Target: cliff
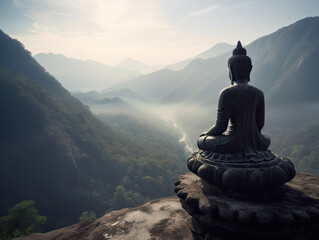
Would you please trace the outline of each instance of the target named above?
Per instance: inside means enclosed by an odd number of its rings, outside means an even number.
[[[108,213],[95,221],[88,223],[80,223],[67,227],[44,233],[37,233],[21,238],[15,239],[32,240],[42,240],[53,239],[58,240],[67,239],[71,240],[80,239],[134,239],[138,236],[138,240],[147,239],[192,239],[192,235],[190,230],[191,222],[191,218],[181,206],[179,199],[176,197],[167,197],[154,200],[135,208],[127,208]],[[300,191],[319,202],[319,176],[302,173],[297,173],[296,177],[290,182],[285,185]],[[194,174],[189,173],[184,175],[186,177]]]

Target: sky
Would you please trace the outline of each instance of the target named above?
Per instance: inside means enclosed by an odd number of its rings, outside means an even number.
[[[224,42],[234,45],[240,39],[244,46],[261,37],[306,17],[319,15],[319,0],[0,0],[0,28],[6,33],[22,42],[29,51],[34,55],[41,52],[63,54],[69,57],[80,59],[91,59],[111,65],[118,63],[126,58],[132,58],[150,65],[166,65],[192,57],[197,54],[208,49],[217,43]]]

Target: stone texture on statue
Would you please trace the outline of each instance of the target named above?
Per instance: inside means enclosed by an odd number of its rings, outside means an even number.
[[[258,201],[253,200],[241,199],[233,196],[223,188],[208,183],[192,173],[187,173],[178,177],[176,184],[175,191],[180,199],[183,207],[192,217],[192,230],[194,235],[194,239],[278,239],[319,239],[319,179],[311,175],[303,174],[298,174],[296,178],[289,183],[281,187],[283,193],[277,200],[270,200],[265,198]]]
[[[245,156],[242,154],[227,154],[205,151],[194,152],[188,159],[188,168],[200,177],[213,184],[228,188],[235,189],[238,191],[249,191],[276,188],[289,181],[295,176],[295,170],[293,165],[289,159],[283,158],[275,155],[268,150],[258,155],[250,156]]]
[[[239,41],[233,52],[233,56],[228,60],[229,76],[233,86],[223,89],[220,94],[218,102],[217,117],[215,125],[205,132],[200,135],[197,142],[199,151],[192,154],[188,159],[187,163],[189,170],[196,174],[203,179],[213,184],[241,192],[259,191],[263,193],[269,192],[273,193],[280,186],[286,182],[291,180],[295,175],[295,171],[294,166],[289,159],[283,158],[275,155],[268,148],[270,144],[270,138],[260,132],[264,125],[265,113],[265,105],[263,92],[257,88],[248,84],[250,80],[250,72],[252,68],[251,60],[246,54],[246,49],[242,47]]]

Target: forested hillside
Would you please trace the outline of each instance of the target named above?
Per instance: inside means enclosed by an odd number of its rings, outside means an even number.
[[[34,200],[40,213],[47,217],[48,223],[45,229],[50,229],[77,222],[83,211],[93,211],[99,216],[110,210],[137,205],[150,199],[173,194],[172,185],[177,175],[184,171],[184,161],[185,157],[183,147],[172,139],[169,146],[163,144],[164,140],[149,146],[133,137],[115,130],[93,116],[88,108],[84,106],[66,90],[35,61],[19,42],[0,32],[0,103],[0,110],[2,114],[0,120],[0,172],[0,190],[2,195],[0,205],[0,216],[4,215],[9,208],[23,200]]]
[[[289,127],[278,126],[267,130],[267,133],[272,137],[271,150],[280,155],[289,158],[293,161],[297,170],[317,175],[319,176],[319,120],[318,116],[312,121],[306,121],[300,125],[289,126]]]

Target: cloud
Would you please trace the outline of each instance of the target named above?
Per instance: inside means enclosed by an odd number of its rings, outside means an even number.
[[[214,5],[210,6],[202,10],[197,11],[189,13],[182,18],[182,21],[186,20],[186,19],[202,15],[204,15],[218,8],[218,6],[217,5]]]
[[[243,3],[243,5],[250,5],[256,3],[256,1],[251,1]]]
[[[28,18],[30,22],[27,32],[22,32],[14,34],[15,37],[22,41],[33,54],[41,52],[48,52],[63,53],[68,56],[83,59],[89,58],[108,63],[113,63],[118,62],[127,57],[132,57],[138,60],[151,62],[155,58],[154,64],[163,63],[167,57],[171,58],[169,63],[182,59],[181,54],[186,57],[185,46],[189,46],[189,41],[194,41],[181,30],[175,28],[166,17],[162,7],[158,0],[140,0],[136,1],[126,0],[67,0],[61,1],[47,0],[43,1],[37,0],[28,0],[34,2],[30,6],[26,6],[24,13]]]

